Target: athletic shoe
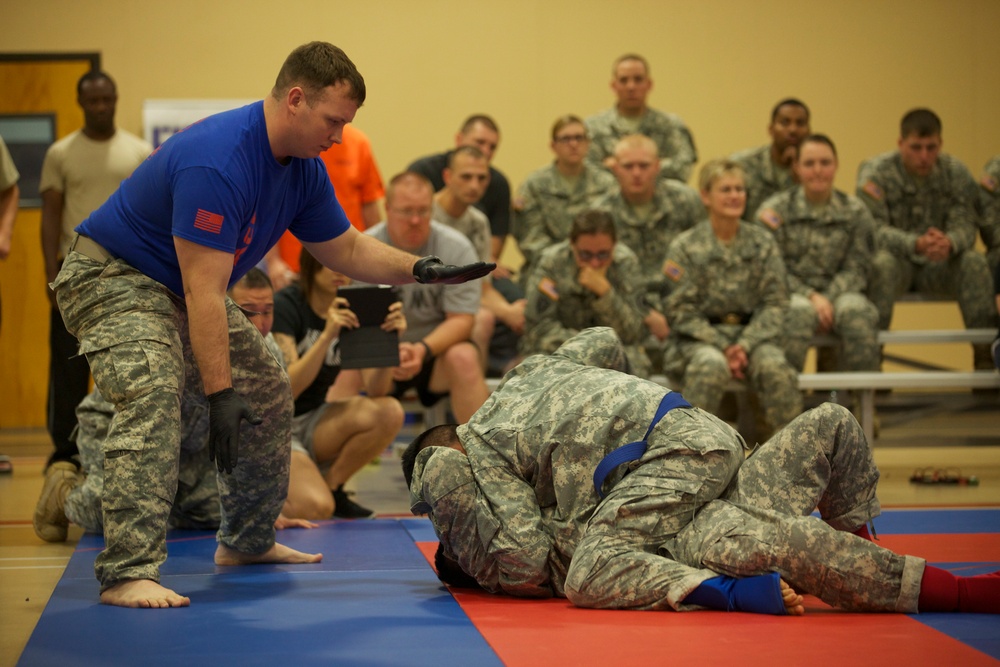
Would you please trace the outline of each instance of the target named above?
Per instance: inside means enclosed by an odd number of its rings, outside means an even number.
[[[67,540],[68,526],[69,522],[64,511],[66,497],[70,491],[80,483],[81,477],[75,464],[67,461],[58,461],[51,464],[46,471],[44,485],[35,509],[33,520],[34,531],[38,537],[47,542],[61,542]]]
[[[345,492],[342,486],[331,491],[335,504],[335,508],[333,514],[334,517],[347,519],[362,519],[374,517],[375,513],[374,511],[360,505],[352,500],[347,492]]]

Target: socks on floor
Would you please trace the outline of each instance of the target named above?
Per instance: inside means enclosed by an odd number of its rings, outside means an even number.
[[[927,565],[924,570],[918,602],[918,611],[923,612],[951,612],[1000,614],[1000,571],[988,574],[968,577],[958,577],[943,569]]]

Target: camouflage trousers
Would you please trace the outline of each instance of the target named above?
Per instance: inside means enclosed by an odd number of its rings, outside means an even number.
[[[178,484],[169,519],[169,528],[203,530],[217,530],[221,521],[221,513],[215,466],[208,455],[208,415],[203,405],[193,405],[188,412],[182,406],[182,412],[196,416],[183,424],[181,447],[178,466]],[[65,504],[66,515],[74,523],[93,533],[103,534],[104,444],[110,424],[115,413],[114,406],[102,398],[100,391],[96,389],[85,397],[76,410],[77,420],[76,441],[80,454],[82,469],[86,476],[85,481],[68,494]]]
[[[696,408],[676,408],[666,414],[651,434],[646,452],[629,473],[614,486],[592,515],[575,550],[566,576],[565,593],[569,600],[580,607],[658,609],[674,607],[702,581],[717,574],[663,557],[658,551],[659,547],[689,524],[702,506],[723,494],[736,475],[744,459],[744,441],[732,428],[711,414]]]
[[[799,592],[815,595],[830,605],[847,610],[916,613],[925,560],[897,554],[851,533],[881,512],[875,491],[879,475],[871,455],[871,449],[858,422],[844,407],[826,403],[802,415],[752,454],[722,498],[706,505],[691,524],[666,546],[666,551],[682,562],[696,564],[728,576],[745,577],[776,571]],[[809,516],[818,507],[820,518]]]
[[[208,409],[188,332],[188,321],[184,301],[160,284],[118,259],[101,263],[71,251],[53,285],[67,328],[80,342],[80,352],[87,356],[97,387],[116,410],[104,443],[104,484],[102,501],[105,547],[94,565],[103,590],[127,579],[159,580],[159,567],[166,557],[166,531],[178,484],[182,424],[193,416],[185,413],[195,404]],[[226,299],[233,387],[264,420],[257,428],[243,422],[240,431],[239,461],[232,474],[217,476],[222,518],[217,537],[221,544],[245,553],[260,554],[274,545],[274,524],[287,493],[292,400],[287,377],[265,345],[262,336],[229,298]]]
[[[866,297],[858,293],[843,293],[833,301],[834,318],[833,333],[841,340],[840,358],[842,371],[878,370],[880,362],[877,338],[878,332],[878,311]],[[808,298],[795,293],[791,298],[784,320],[785,340],[784,346],[786,357],[794,369],[801,372],[804,366],[810,342],[819,325],[818,314]]]
[[[686,610],[683,599],[705,580],[721,574],[742,578],[776,571],[798,591],[815,595],[832,605],[850,610],[916,612],[924,560],[898,555],[850,533],[881,512],[874,490],[879,476],[860,426],[846,408],[825,404],[798,417],[743,462],[731,448],[698,455],[683,451],[641,466],[619,483],[595,512],[576,551],[567,576],[567,598],[584,607]],[[730,442],[736,437],[703,423],[704,436]],[[808,516],[818,506],[822,520]]]
[[[746,374],[750,390],[756,394],[769,432],[774,433],[802,412],[802,396],[799,390],[796,370],[789,363],[783,350],[774,344],[764,343],[754,348],[748,356]],[[712,345],[700,342],[678,341],[674,357],[681,356],[685,363],[683,374],[683,394],[690,403],[714,414],[719,412],[722,398],[732,377],[723,351]]]
[[[992,277],[985,256],[974,250],[965,251],[944,261],[919,264],[880,249],[873,258],[872,275],[868,291],[869,297],[879,311],[879,328],[886,331],[890,326],[895,302],[898,297],[910,290],[957,300],[965,326],[969,328],[987,328],[995,326],[997,315],[993,297]]]

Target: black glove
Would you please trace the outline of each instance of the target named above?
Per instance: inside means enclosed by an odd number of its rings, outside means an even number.
[[[413,273],[414,277],[418,283],[427,284],[431,283],[458,284],[483,277],[493,271],[496,267],[495,263],[479,262],[463,266],[445,265],[437,256],[428,256],[420,259],[414,264]]]
[[[239,429],[241,420],[245,419],[254,426],[261,424],[262,420],[236,392],[231,386],[207,396],[209,403],[209,458],[215,461],[219,472],[231,473],[238,460]]]

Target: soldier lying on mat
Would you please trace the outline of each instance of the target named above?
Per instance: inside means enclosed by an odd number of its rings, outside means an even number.
[[[441,543],[436,561],[445,582],[469,580],[489,591],[527,597],[564,596],[582,607],[685,610],[703,607],[780,614],[804,614],[800,592],[814,594],[832,606],[858,611],[939,611],[1000,612],[1000,574],[958,578],[915,557],[898,555],[871,542],[866,523],[881,512],[875,491],[879,474],[860,426],[847,409],[827,403],[798,417],[745,460],[743,439],[728,425],[654,383],[627,374],[623,346],[610,328],[585,329],[549,356],[533,356],[511,371],[467,424],[434,427],[415,439],[402,458],[414,514],[428,514]],[[635,442],[624,466],[601,460],[622,445]],[[822,521],[809,515],[818,506]]]
[[[103,533],[103,502],[105,453],[102,448],[116,410],[96,388],[77,407],[78,426],[74,435],[81,454],[82,472],[77,472],[75,466],[68,465],[65,472],[39,503],[34,519],[35,532],[40,538],[52,542],[66,541],[70,521],[90,532]],[[196,417],[182,424],[181,446],[177,487],[169,519],[170,528],[212,530],[219,528],[221,515],[216,467],[208,452],[208,411],[192,410]],[[268,276],[258,269],[252,269],[228,290],[230,296],[262,334],[272,351],[280,358],[280,352],[270,333],[273,320],[274,293]],[[281,514],[275,523],[276,530],[291,527],[313,527],[317,525],[301,519],[288,519]]]

